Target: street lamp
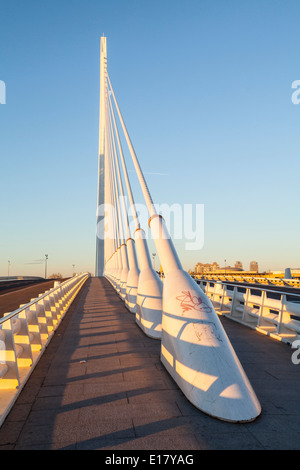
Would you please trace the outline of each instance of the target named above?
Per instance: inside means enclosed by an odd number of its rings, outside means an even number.
[[[10,265],[11,263],[9,259],[8,262],[8,276],[9,278],[10,270]]]
[[[48,254],[45,254],[45,280],[47,277],[47,266]]]

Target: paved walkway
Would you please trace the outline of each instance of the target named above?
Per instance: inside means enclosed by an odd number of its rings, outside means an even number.
[[[128,312],[106,279],[91,278],[85,285],[64,319],[0,430],[0,450],[43,449],[174,450],[233,449],[300,449],[300,365],[294,365],[291,360],[292,351],[289,346],[261,335],[226,318],[222,319],[225,328],[262,405],[262,414],[254,423],[240,424],[226,423],[205,415],[190,404],[161,364],[159,359],[160,341],[148,338],[136,325],[134,315]]]

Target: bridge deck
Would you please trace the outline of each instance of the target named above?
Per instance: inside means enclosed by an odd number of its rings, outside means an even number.
[[[161,364],[159,359],[160,341],[148,338],[136,325],[134,315],[128,312],[106,279],[91,278],[85,285],[68,312],[0,430],[0,449],[86,449],[141,450],[252,449],[300,449],[300,365],[292,364],[290,347],[255,332],[226,318],[221,318],[225,328],[262,405],[262,414],[254,423],[238,424],[222,422],[204,414],[190,404]]]

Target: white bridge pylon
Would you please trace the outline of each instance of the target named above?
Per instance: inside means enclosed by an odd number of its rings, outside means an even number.
[[[107,70],[107,55],[106,38],[102,36],[100,59],[100,114],[99,137],[98,203],[97,214],[96,277],[105,276],[118,293],[129,311],[135,315],[136,322],[147,336],[161,340],[161,361],[191,403],[200,410],[218,419],[235,422],[244,422],[253,421],[261,412],[260,404],[227,336],[210,300],[188,273],[184,271],[162,216],[157,213],[125,124]],[[116,119],[116,114],[123,132],[149,214],[148,222],[164,275],[163,283],[152,266],[145,229],[141,226],[135,205]],[[131,233],[128,212],[133,218],[135,231]],[[125,198],[129,199],[130,209],[126,209]]]

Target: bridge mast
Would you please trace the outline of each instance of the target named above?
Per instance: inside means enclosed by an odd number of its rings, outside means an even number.
[[[102,277],[104,269],[104,230],[103,226],[104,212],[103,208],[105,201],[105,144],[105,102],[106,86],[107,64],[107,52],[106,37],[101,37],[100,50],[100,105],[99,128],[99,143],[98,166],[98,184],[97,207],[97,224],[96,247],[96,256],[95,277]]]

